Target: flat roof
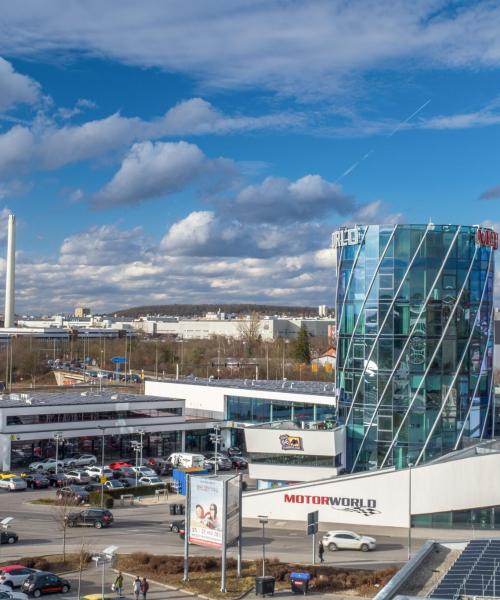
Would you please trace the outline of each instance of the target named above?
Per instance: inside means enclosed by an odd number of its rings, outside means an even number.
[[[159,397],[161,396],[142,395],[111,390],[88,390],[84,391],[78,390],[63,390],[54,392],[32,392],[4,394],[0,395],[0,408],[39,406],[60,406],[80,404],[84,405],[95,404],[124,403],[169,402],[167,401],[181,401],[182,399]]]
[[[237,389],[256,390],[289,393],[317,395],[335,398],[335,382],[307,381],[292,381],[241,379],[211,379],[196,377],[187,377],[179,380],[173,379],[162,379],[158,382],[192,385],[221,387]],[[151,381],[157,381],[153,379],[148,379]]]

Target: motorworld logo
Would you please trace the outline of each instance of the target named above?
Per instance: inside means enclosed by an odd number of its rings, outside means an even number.
[[[333,509],[348,512],[353,512],[367,516],[371,516],[376,514],[380,514],[381,511],[377,509],[377,503],[375,499],[370,499],[346,497],[292,494],[284,493],[284,503],[303,504],[309,504],[329,506]]]

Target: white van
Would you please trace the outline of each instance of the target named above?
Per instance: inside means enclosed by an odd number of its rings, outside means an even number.
[[[188,468],[195,467],[199,467],[203,468],[204,466],[205,457],[201,454],[187,453],[173,453],[168,457],[167,461],[174,467]]]

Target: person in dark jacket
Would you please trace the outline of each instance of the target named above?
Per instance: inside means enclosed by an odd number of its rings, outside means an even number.
[[[324,563],[324,546],[322,540],[320,540],[318,548],[318,553],[320,561],[320,563]]]
[[[147,577],[143,577],[140,588],[142,593],[143,600],[147,600],[147,593],[149,589],[149,584],[146,578]]]

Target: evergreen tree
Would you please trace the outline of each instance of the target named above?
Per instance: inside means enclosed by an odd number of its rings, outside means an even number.
[[[309,336],[306,325],[303,322],[298,334],[294,347],[294,358],[303,363],[310,364],[311,358],[309,340]]]

